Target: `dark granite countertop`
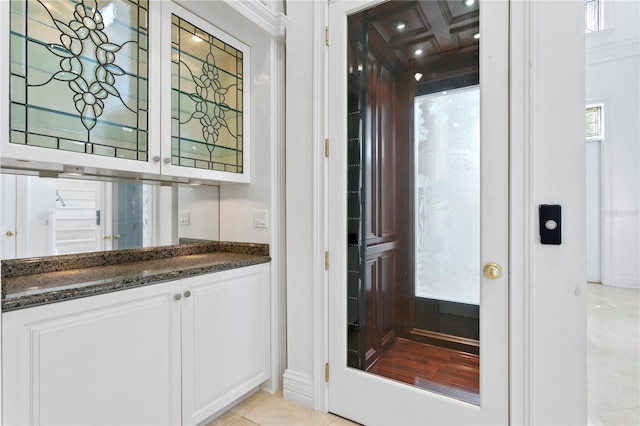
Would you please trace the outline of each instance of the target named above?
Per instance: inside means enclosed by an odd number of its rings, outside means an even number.
[[[121,250],[35,258],[6,260],[2,262],[2,312],[105,293],[203,274],[270,262],[268,244],[231,243],[227,242],[190,242],[192,243],[153,248]]]

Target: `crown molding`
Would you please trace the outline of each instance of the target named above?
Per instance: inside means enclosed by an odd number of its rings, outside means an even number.
[[[640,56],[640,39],[634,38],[624,40],[605,43],[590,46],[588,42],[586,48],[586,64],[588,65],[623,59],[631,57]]]
[[[286,15],[282,12],[283,6],[281,1],[271,1],[265,2],[257,0],[224,0],[226,4],[230,6],[269,33],[273,37],[279,39],[284,38],[287,25],[289,21]]]

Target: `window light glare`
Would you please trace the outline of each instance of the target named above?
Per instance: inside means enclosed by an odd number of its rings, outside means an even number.
[[[480,33],[478,32],[476,33],[474,33],[472,37],[474,38],[472,39],[479,40],[480,38]]]
[[[203,40],[203,39],[196,35],[193,35],[192,38],[194,42],[202,42]]]
[[[475,4],[475,0],[465,0],[464,4],[467,6],[473,6],[471,5]]]

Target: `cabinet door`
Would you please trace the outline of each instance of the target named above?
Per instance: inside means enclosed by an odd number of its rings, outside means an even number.
[[[180,424],[180,303],[173,298],[180,291],[177,281],[5,313],[2,320],[3,424],[60,425],[108,425]]]
[[[182,312],[183,330],[182,370],[183,374],[183,425],[197,424],[210,417],[269,378],[270,351],[269,346],[269,294],[268,263],[181,280],[184,298]]]
[[[217,28],[202,18],[220,19],[214,9],[207,10],[206,2],[202,2],[197,6],[203,8],[198,16],[172,2],[163,2],[162,9],[162,135],[162,174],[198,179],[248,183],[250,179],[250,142],[249,138],[250,88],[250,50],[248,46]]]
[[[0,2],[0,63],[1,126],[7,137],[2,138],[3,159],[35,161],[35,165],[5,161],[8,165],[17,164],[21,167],[38,168],[40,163],[150,173],[160,173],[159,138],[157,118],[160,101],[149,99],[158,89],[158,55],[154,55],[157,34],[150,35],[150,28],[158,28],[156,23],[150,25],[150,21],[160,15],[159,4],[136,0],[115,0],[111,2],[38,2],[18,0],[10,2]]]

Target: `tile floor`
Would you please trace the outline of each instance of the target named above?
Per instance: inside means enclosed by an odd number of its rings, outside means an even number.
[[[210,422],[205,426],[225,426],[229,425],[238,426],[269,425],[295,425],[299,426],[308,425],[329,425],[334,426],[341,425],[357,425],[357,424],[332,414],[324,414],[299,405],[284,399],[281,392],[272,395],[263,391],[259,391],[238,404],[222,415]]]
[[[587,285],[588,320],[587,330],[588,338],[588,425],[640,425],[640,291],[592,284]],[[271,395],[264,392],[258,392],[232,408],[224,414],[206,425],[208,426],[229,425],[239,426],[248,425],[357,425],[335,415],[317,412],[283,399],[282,393]]]
[[[596,284],[587,284],[587,294],[588,378],[588,425],[640,425],[640,290],[613,287]]]

